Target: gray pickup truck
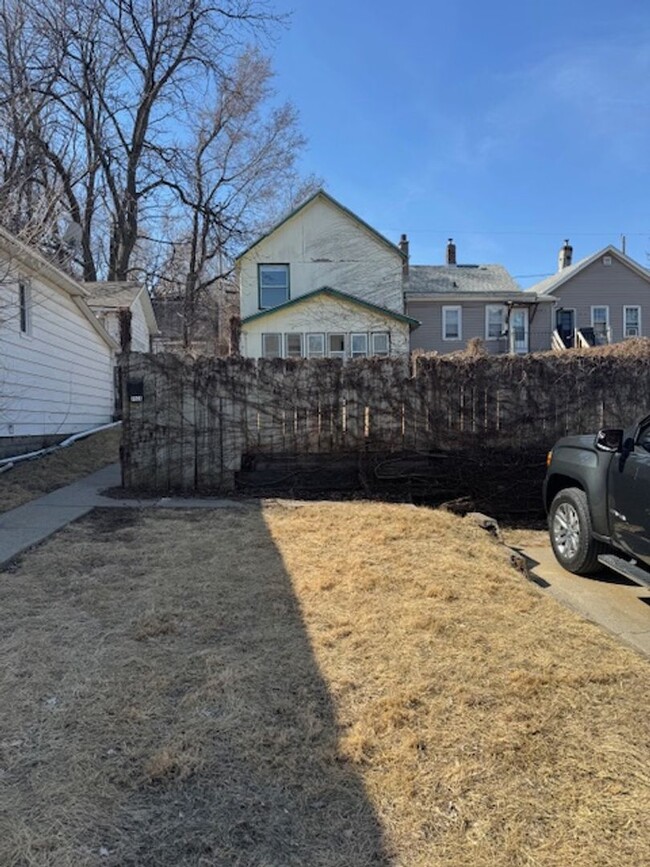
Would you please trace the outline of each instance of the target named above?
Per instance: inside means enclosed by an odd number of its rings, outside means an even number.
[[[591,574],[606,566],[638,583],[650,586],[650,415],[630,429],[602,429],[595,435],[564,437],[557,442],[548,456],[548,466],[544,486],[544,501],[548,516],[551,542],[556,558],[564,568],[577,574]]]

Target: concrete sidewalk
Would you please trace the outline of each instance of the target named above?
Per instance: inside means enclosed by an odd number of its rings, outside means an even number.
[[[586,619],[599,625],[633,648],[650,658],[650,590],[610,571],[606,571],[594,577],[585,577],[572,574],[562,568],[555,559],[550,544],[526,548],[521,552],[527,560],[533,579],[538,578],[540,586],[562,604],[570,608]]]
[[[120,464],[112,464],[76,482],[58,489],[53,492],[0,515],[0,568],[27,549],[43,541],[60,529],[97,507],[108,508],[192,508],[209,509],[238,507],[238,503],[232,500],[209,498],[177,498],[167,497],[151,499],[118,499],[103,495],[101,491],[121,486]]]

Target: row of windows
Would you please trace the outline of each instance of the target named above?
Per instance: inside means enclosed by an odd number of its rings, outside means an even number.
[[[486,305],[485,312],[485,340],[494,340],[504,336],[506,329],[506,308],[502,305]],[[442,335],[444,340],[462,340],[462,306],[442,306]],[[623,305],[623,337],[633,337],[641,335],[641,307],[637,305]],[[605,305],[591,306],[591,325],[597,333],[608,334],[610,329],[609,306]],[[560,313],[573,314],[571,329],[575,328],[575,310],[569,309],[564,309],[557,312],[558,316],[557,322],[560,323]]]
[[[502,305],[486,305],[485,312],[485,340],[494,340],[503,336],[506,328],[506,308]],[[442,335],[444,340],[462,340],[462,306],[442,306]]]
[[[384,357],[390,355],[390,336],[388,332],[354,333],[295,333],[262,333],[262,358],[277,358],[281,357],[292,358],[361,358],[371,356]]]
[[[641,335],[641,307],[638,305],[623,305],[623,337],[635,337]],[[609,306],[591,306],[591,324],[595,331],[608,335],[610,328],[610,321]]]

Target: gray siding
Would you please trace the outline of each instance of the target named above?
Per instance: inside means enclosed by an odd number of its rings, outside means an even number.
[[[477,337],[484,341],[486,349],[493,354],[507,352],[507,343],[505,339],[485,341],[486,304],[491,303],[481,300],[480,302],[470,301],[457,302],[427,301],[407,301],[406,313],[423,323],[411,333],[411,350],[435,351],[442,354],[464,349],[469,339]],[[443,340],[442,333],[442,306],[460,306],[462,310],[462,339],[457,341]]]
[[[641,307],[641,335],[650,335],[650,283],[612,256],[610,266],[604,265],[601,257],[552,293],[557,300],[557,307],[574,308],[576,312],[576,328],[591,326],[591,306],[609,305],[611,339],[615,342],[624,339],[623,322],[623,309],[625,305],[637,305]],[[553,328],[555,323],[553,312]]]
[[[531,307],[529,323],[529,346],[530,352],[548,351],[551,347],[552,332],[555,327],[555,313],[556,305],[548,303],[540,303],[537,308]]]

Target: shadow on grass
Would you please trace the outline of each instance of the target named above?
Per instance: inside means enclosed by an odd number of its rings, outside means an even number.
[[[4,590],[5,617],[19,618],[20,646],[37,629],[40,651],[31,683],[35,707],[44,695],[56,694],[56,706],[47,713],[31,711],[23,701],[20,720],[12,719],[9,732],[32,728],[39,734],[3,784],[16,795],[8,814],[23,826],[37,821],[57,838],[41,839],[41,849],[59,864],[148,865],[245,865],[251,867],[386,865],[390,862],[377,819],[358,774],[337,755],[338,729],[334,705],[315,659],[289,575],[257,506],[250,505],[229,512],[124,514],[118,510],[99,510],[24,561],[15,592],[22,595],[20,603]]]

